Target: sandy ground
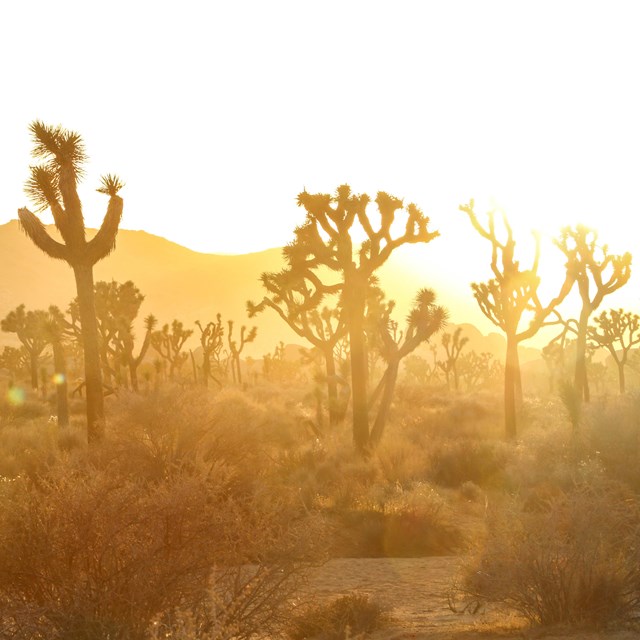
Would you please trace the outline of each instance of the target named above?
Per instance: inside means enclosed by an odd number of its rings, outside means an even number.
[[[640,638],[640,633],[631,631],[602,633],[586,631],[547,630],[543,631],[530,629],[518,618],[494,611],[487,610],[474,614],[453,612],[449,606],[448,597],[460,568],[460,557],[431,557],[427,558],[351,559],[334,559],[313,571],[305,590],[308,596],[318,599],[331,599],[354,592],[364,593],[389,608],[394,620],[389,627],[376,633],[372,638],[395,640],[499,640],[522,638],[547,638],[581,640],[595,640],[600,638],[627,640]]]

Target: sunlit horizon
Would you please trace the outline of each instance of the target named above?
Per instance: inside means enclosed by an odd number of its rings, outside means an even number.
[[[13,26],[0,46],[9,64],[0,156],[4,184],[0,194],[0,223],[15,218],[17,208],[29,204],[22,190],[31,158],[28,125],[34,118],[81,133],[91,161],[82,188],[87,226],[98,226],[107,203],[94,190],[102,173],[115,172],[125,181],[123,229],[140,229],[204,253],[246,253],[286,244],[303,215],[294,202],[299,191],[329,192],[346,182],[357,192],[386,191],[420,206],[447,240],[469,248],[479,240],[472,231],[456,234],[458,205],[471,199],[501,205],[514,225],[553,236],[560,226],[582,222],[598,229],[603,240],[615,247],[629,236],[625,231],[635,211],[634,183],[639,172],[639,99],[630,82],[640,51],[625,2],[604,9],[596,3],[516,5],[507,2],[430,4],[408,3],[392,10],[370,3],[324,3],[321,9],[282,1],[267,7],[255,2],[250,21],[240,6],[190,3],[180,13],[156,6],[152,21],[142,6],[116,5],[94,25],[90,11],[71,0],[54,6],[34,3],[41,20],[33,20],[30,4],[12,6]],[[47,35],[63,24],[75,38],[57,42],[56,56],[73,60],[73,82],[58,83],[58,75],[37,71],[39,62],[52,54]],[[120,33],[118,48],[108,46],[113,32]]]

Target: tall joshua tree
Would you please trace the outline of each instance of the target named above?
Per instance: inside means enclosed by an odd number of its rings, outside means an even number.
[[[118,194],[123,185],[119,178],[110,174],[103,177],[98,191],[109,197],[106,214],[100,228],[93,238],[87,239],[82,207],[77,188],[83,174],[83,166],[87,158],[81,136],[77,133],[35,121],[30,126],[33,142],[33,155],[43,163],[30,167],[30,176],[26,184],[26,193],[39,212],[49,208],[62,242],[52,237],[36,214],[25,208],[19,209],[18,214],[22,227],[34,244],[52,258],[66,261],[73,270],[76,283],[84,351],[87,410],[87,432],[89,444],[101,440],[104,434],[105,418],[94,296],[93,266],[114,250],[116,237],[123,210],[123,200]]]
[[[350,341],[354,445],[359,452],[367,453],[370,443],[367,389],[368,367],[365,331],[365,320],[368,290],[375,273],[398,247],[410,243],[428,243],[439,234],[428,230],[429,220],[415,204],[411,203],[405,207],[402,200],[383,192],[378,192],[375,201],[377,212],[370,209],[371,198],[367,194],[355,195],[348,185],[341,185],[334,194],[311,194],[305,191],[298,195],[298,204],[306,210],[306,222],[295,230],[295,239],[285,250],[284,255],[290,267],[307,280],[317,289],[319,298],[326,294],[337,293],[341,295],[342,310]],[[325,271],[338,275],[333,282],[322,281]],[[364,232],[365,242],[357,242],[354,231]]]
[[[609,253],[607,245],[599,245],[597,231],[578,224],[575,228],[565,227],[555,245],[567,256],[567,272],[577,283],[582,305],[577,325],[576,359],[574,377],[574,386],[578,396],[588,402],[590,398],[587,375],[586,356],[589,318],[602,303],[605,296],[612,293],[626,284],[630,278],[632,257],[630,253],[615,256]]]
[[[475,212],[473,199],[469,204],[460,206],[460,210],[468,216],[475,230],[492,244],[491,268],[494,278],[486,283],[475,283],[471,285],[476,300],[483,314],[505,333],[507,344],[506,349],[504,394],[505,406],[505,430],[507,438],[516,438],[516,406],[521,394],[521,382],[518,352],[518,344],[536,334],[554,308],[558,306],[571,290],[574,280],[573,274],[568,271],[557,296],[545,306],[541,303],[538,294],[540,279],[538,272],[540,249],[539,238],[535,236],[535,255],[530,269],[524,271],[515,257],[515,240],[507,217],[503,214],[500,228],[496,226],[495,212],[490,211],[487,216],[487,225],[483,227]],[[526,329],[520,326],[526,311],[534,312],[534,316]]]

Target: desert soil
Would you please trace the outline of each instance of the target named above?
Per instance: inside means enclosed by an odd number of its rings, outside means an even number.
[[[524,621],[503,612],[484,610],[475,614],[453,611],[449,605],[449,595],[460,571],[461,561],[460,557],[333,559],[313,571],[305,588],[306,596],[317,600],[334,598],[356,592],[368,595],[389,609],[393,618],[391,625],[371,636],[377,640],[387,639],[392,640],[507,640],[519,638],[553,638],[557,640],[595,640],[601,638],[613,640],[628,640],[640,638],[640,633],[631,631],[601,632],[583,630],[570,632],[560,629],[542,631],[528,628]]]

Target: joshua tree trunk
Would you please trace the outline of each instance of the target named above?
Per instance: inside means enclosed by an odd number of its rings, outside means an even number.
[[[358,282],[351,278],[345,277],[345,292],[347,300],[345,304],[345,309],[348,315],[347,327],[349,332],[350,346],[352,389],[353,411],[353,434],[355,447],[359,453],[366,453],[369,443],[367,383],[368,371],[367,354],[365,342],[364,321],[366,298],[366,288],[358,286]]]
[[[197,385],[198,381],[197,368],[194,355],[192,350],[189,351],[192,365],[192,369],[194,380],[194,385]]]
[[[586,347],[588,328],[588,321],[591,313],[591,309],[583,307],[580,315],[576,345],[576,360],[574,380],[574,385],[576,390],[582,399],[586,402],[590,402],[590,394],[588,384],[586,366]]]
[[[505,412],[505,434],[507,439],[512,440],[516,438],[516,414],[517,396],[518,380],[520,375],[519,370],[518,345],[514,335],[507,334],[507,349],[506,353],[504,398]]]
[[[617,365],[618,369],[619,381],[619,394],[624,395],[626,391],[625,374],[624,370],[625,366],[624,362],[618,362]]]
[[[372,446],[376,446],[381,440],[393,398],[398,375],[400,360],[392,360],[388,365],[385,375],[385,380],[383,392],[378,411],[370,436],[370,441]]]
[[[206,348],[203,352],[202,377],[202,382],[205,388],[208,388],[208,383],[211,370],[210,356]]]
[[[131,386],[132,390],[137,393],[139,392],[139,384],[137,374],[137,365],[133,362],[129,361],[129,374]]]
[[[92,266],[74,266],[74,272],[76,283],[84,350],[87,416],[88,442],[91,444],[100,440],[104,434],[105,423],[104,404],[101,375],[97,325],[93,293],[94,289]]]
[[[327,349],[324,352],[327,381],[329,423],[330,427],[336,426],[339,422],[338,399],[336,373],[335,362],[333,352],[333,346]]]
[[[29,351],[30,364],[30,368],[31,386],[34,391],[38,390],[39,386],[38,377],[38,354],[33,350]]]
[[[58,425],[66,428],[69,424],[68,399],[68,389],[66,365],[66,360],[63,347],[59,341],[52,344],[53,351],[54,367],[56,375],[57,418]]]

